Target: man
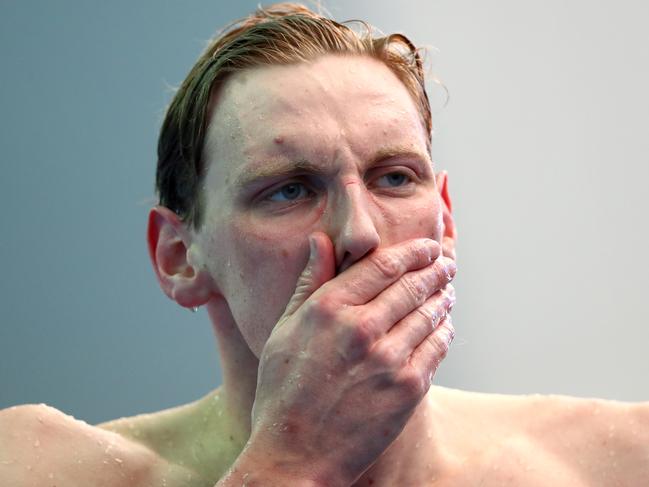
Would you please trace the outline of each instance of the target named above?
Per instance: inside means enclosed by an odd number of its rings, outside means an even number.
[[[280,5],[262,9],[214,41],[195,65],[170,106],[160,135],[157,183],[161,204],[150,213],[148,239],[151,258],[163,291],[184,308],[206,307],[218,338],[224,385],[196,402],[170,410],[118,420],[92,427],[45,406],[14,407],[0,413],[0,477],[6,485],[297,486],[556,485],[649,485],[649,405],[555,397],[523,397],[477,394],[429,385],[454,336],[449,314],[453,301],[455,231],[446,175],[435,171],[430,158],[431,119],[417,50],[404,36],[363,37],[298,5]]]

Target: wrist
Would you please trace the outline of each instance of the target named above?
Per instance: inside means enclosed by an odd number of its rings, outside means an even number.
[[[338,486],[340,483],[332,482],[318,471],[315,464],[301,459],[293,459],[290,454],[283,454],[272,449],[264,451],[256,446],[248,443],[227,473],[219,482],[216,487],[240,487],[244,485],[248,487],[327,487]]]

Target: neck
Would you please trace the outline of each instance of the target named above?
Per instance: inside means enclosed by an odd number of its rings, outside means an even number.
[[[424,485],[439,477],[447,464],[448,455],[440,446],[445,444],[442,428],[446,411],[436,399],[436,388],[432,386],[428,393],[420,403],[403,430],[395,440],[355,483],[354,487],[372,486],[377,487],[400,485]],[[249,437],[251,429],[250,415],[255,397],[259,361],[247,345],[225,303],[213,303],[207,306],[218,340],[223,377],[223,385],[220,393],[231,430],[237,440],[234,446],[237,450],[234,457],[241,451]]]
[[[250,436],[251,428],[251,413],[256,391],[257,373],[259,363],[258,359],[250,349],[242,336],[225,300],[211,301],[211,302],[206,306],[216,334],[220,357],[223,383],[220,393],[227,416],[237,439],[236,445],[242,449]]]

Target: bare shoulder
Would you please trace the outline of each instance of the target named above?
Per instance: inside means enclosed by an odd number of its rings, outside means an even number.
[[[169,485],[178,484],[185,473],[182,468],[164,461],[153,451],[116,433],[87,424],[44,404],[36,405],[28,404],[0,410],[0,480],[3,485],[63,485],[73,487],[77,486],[102,485],[109,487],[162,485],[169,481]]]
[[[633,403],[558,395],[511,395],[475,393],[452,390],[446,393],[451,407],[457,408],[474,431],[481,431],[473,446],[482,453],[473,457],[493,475],[494,464],[502,466],[501,474],[508,478],[512,476],[531,485],[538,485],[530,481],[535,472],[544,471],[545,480],[539,477],[539,486],[548,481],[546,472],[551,472],[557,477],[554,485],[649,485],[649,402]]]
[[[556,395],[514,395],[477,393],[437,387],[435,393],[448,428],[444,437],[453,444],[454,457],[462,459],[454,470],[453,481],[449,485],[469,485],[514,485],[541,486],[548,485],[599,486],[617,485],[626,486],[649,485],[649,403],[633,403]]]
[[[528,406],[531,417],[525,423],[529,428],[531,438],[557,457],[574,463],[584,476],[595,479],[623,480],[632,485],[649,485],[649,402],[632,403],[600,399],[589,399],[560,396],[542,396]]]

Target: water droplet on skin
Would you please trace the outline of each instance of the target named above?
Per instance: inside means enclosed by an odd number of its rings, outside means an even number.
[[[608,437],[611,438],[614,436],[615,428],[616,427],[613,425],[609,426],[609,427]]]
[[[119,464],[122,464],[123,463],[122,459],[115,457],[114,460],[116,462]]]

